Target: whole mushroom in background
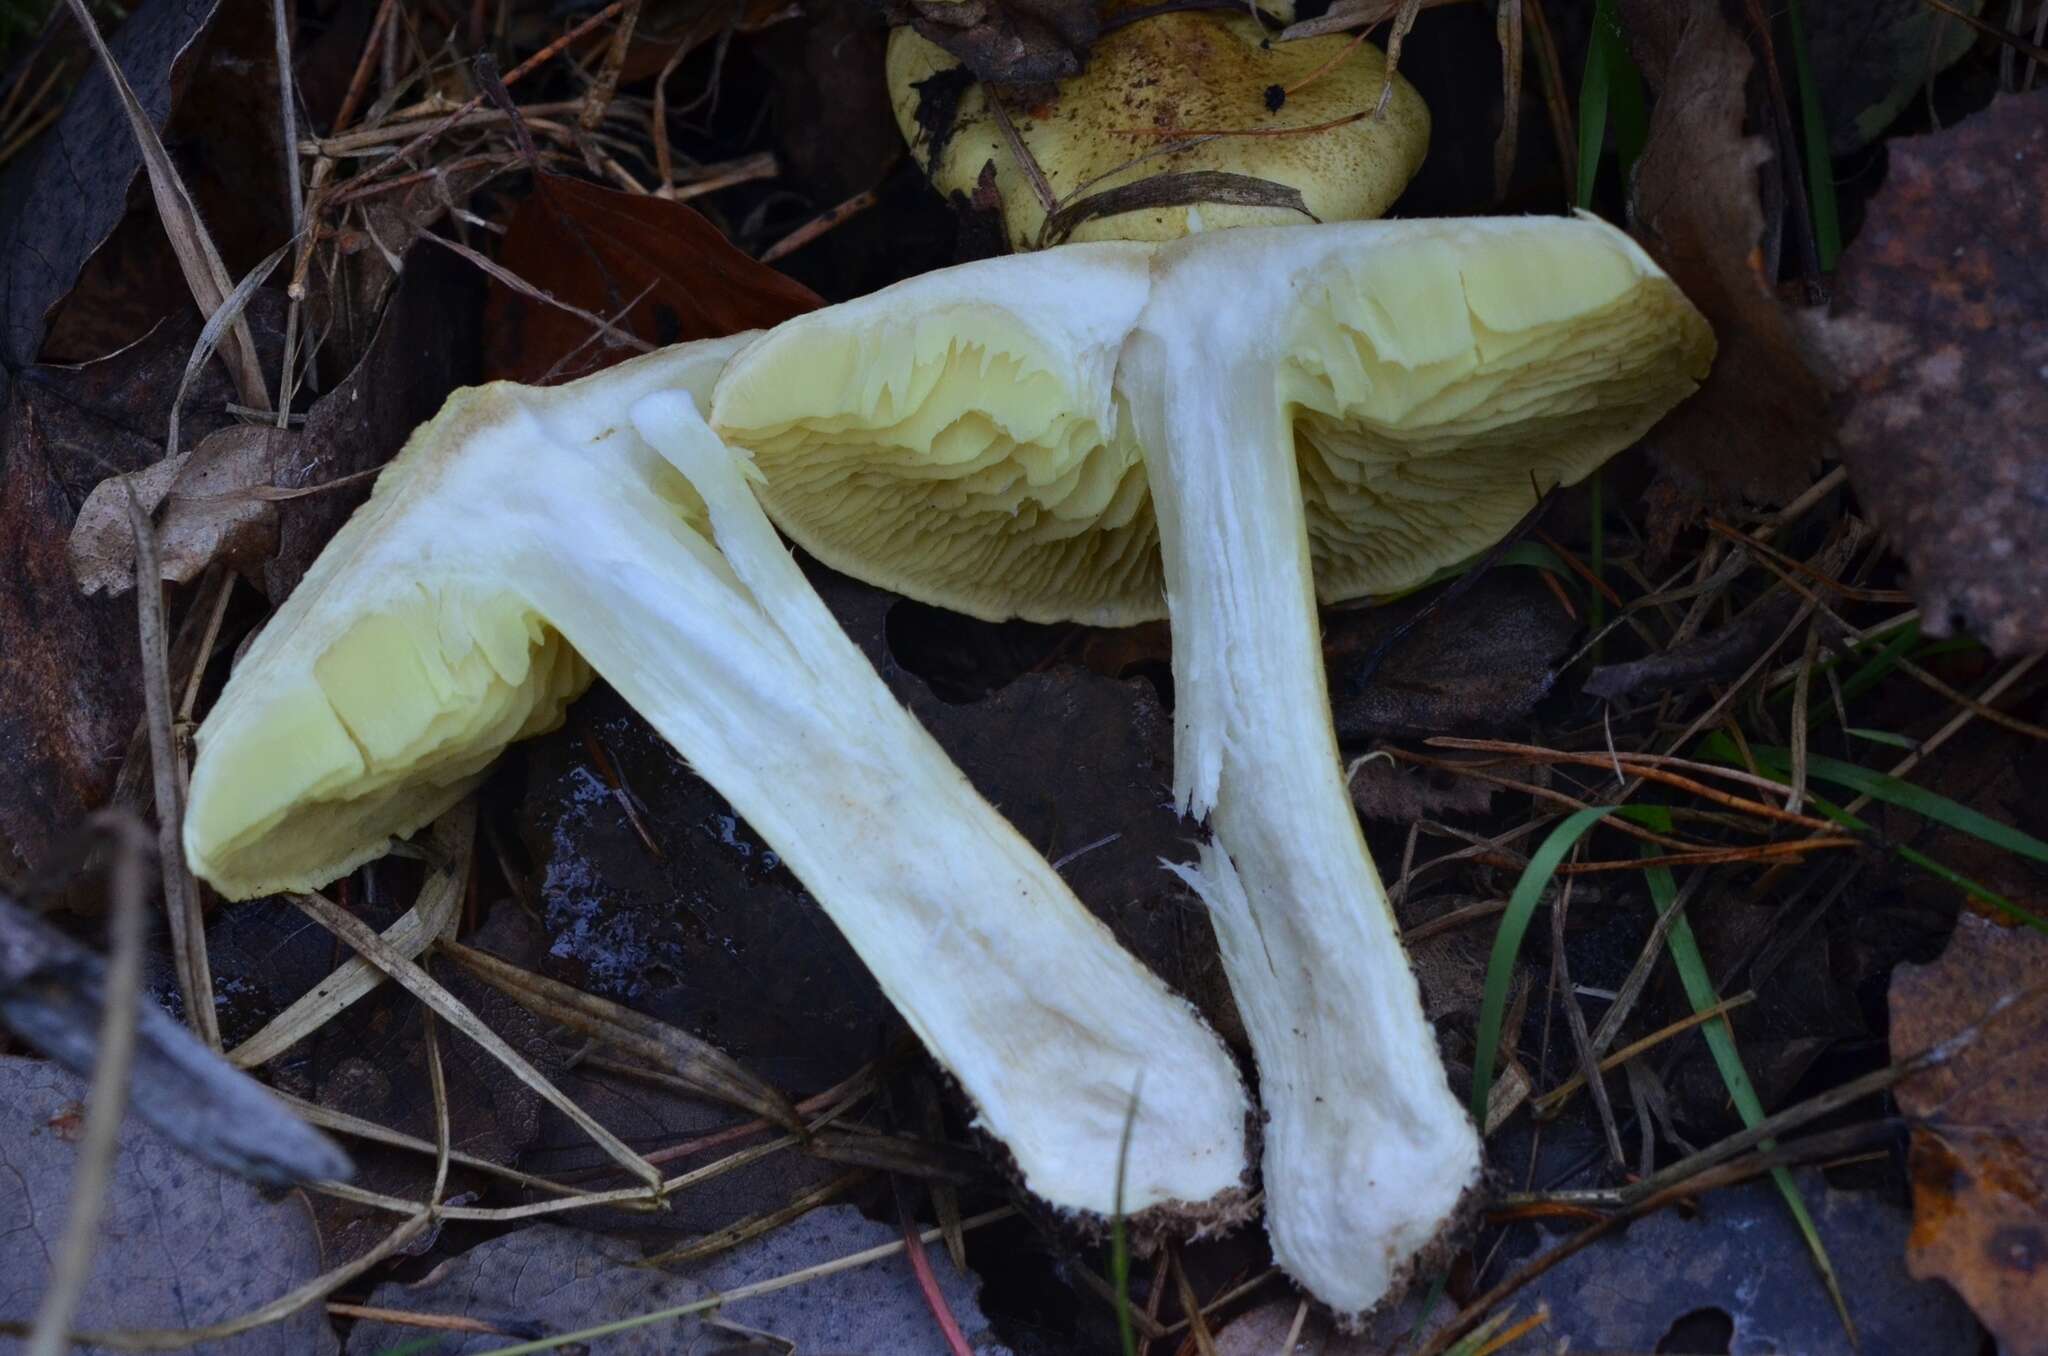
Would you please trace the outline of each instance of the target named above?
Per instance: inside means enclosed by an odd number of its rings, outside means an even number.
[[[669,348],[558,388],[495,384],[458,392],[414,437],[252,645],[200,730],[183,841],[194,870],[231,898],[315,887],[378,855],[461,798],[508,742],[558,725],[566,704],[600,673],[757,829],[831,916],[929,1050],[955,1076],[1031,1191],[1057,1208],[1099,1217],[1152,1210],[1205,1223],[1241,1210],[1249,1103],[1233,1059],[1190,1007],[1124,951],[1047,864],[976,792],[838,627],[755,502],[745,459],[711,435],[695,405],[739,340],[714,340]],[[755,1089],[765,1115],[781,1104],[771,1090]]]
[[[1429,110],[1407,80],[1389,74],[1384,54],[1341,35],[1275,44],[1260,22],[1241,10],[1189,10],[1136,17],[1122,4],[1107,6],[1109,26],[1091,49],[1085,71],[1050,88],[1036,85],[1005,92],[986,84],[961,82],[967,73],[949,53],[908,26],[892,31],[885,72],[900,131],[940,193],[973,195],[989,167],[1012,246],[1023,251],[1069,240],[1169,240],[1199,229],[1373,218],[1385,212],[1420,166],[1429,143]],[[1006,120],[1062,208],[1089,199],[1106,208],[1120,195],[1136,199],[1110,215],[1083,213],[1048,230],[1048,212],[1031,175],[1012,152],[1001,122]],[[1263,135],[1202,137],[1201,133],[1240,128]],[[1373,117],[1355,116],[1378,105],[1384,91],[1387,105]],[[1325,128],[1307,136],[1289,129]]]
[[[1170,613],[1176,702],[1175,802],[1214,832],[1186,877],[1206,902],[1261,1074],[1266,1214],[1276,1260],[1339,1313],[1359,1313],[1385,1300],[1454,1224],[1480,1169],[1479,1135],[1446,1079],[1388,903],[1339,773],[1314,603],[1405,589],[1485,550],[1554,487],[1576,483],[1691,393],[1711,362],[1714,340],[1697,311],[1628,237],[1592,219],[1526,218],[1305,225],[1202,232],[1168,244],[1080,243],[946,269],[783,324],[736,355],[714,391],[713,427],[757,455],[763,500],[783,530],[835,568],[971,616],[1122,624]],[[1095,219],[1096,232],[1175,233],[1160,214]],[[1231,126],[1261,126],[1265,109],[1219,111]],[[1178,228],[1215,224],[1206,208],[1180,214]],[[1085,78],[1063,85],[1055,105],[1066,108]],[[1135,304],[1126,277],[1147,279]]]

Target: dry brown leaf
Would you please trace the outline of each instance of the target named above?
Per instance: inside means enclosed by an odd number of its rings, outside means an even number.
[[[2048,91],[1999,98],[1988,109],[1943,132],[1891,142],[1889,175],[1841,264],[1841,314],[1811,326],[1815,346],[1837,382],[1843,456],[1855,485],[1906,560],[1928,635],[1968,629],[2000,653],[2017,654],[2048,646],[2048,419],[2048,280],[2040,265],[2048,244],[2040,206],[2048,197]]]
[[[134,540],[127,516],[130,489],[146,513],[160,512],[157,545],[161,577],[170,582],[189,582],[217,559],[245,571],[270,554],[276,543],[276,505],[258,492],[269,488],[289,435],[272,427],[243,425],[216,431],[193,448],[130,476],[110,477],[95,488],[80,511],[68,543],[72,569],[84,593],[124,594],[134,583]]]
[[[1719,348],[1713,370],[1698,393],[1672,413],[1645,439],[1668,492],[1655,496],[1664,540],[1703,506],[1740,500],[1781,504],[1808,485],[1827,437],[1825,392],[1800,358],[1788,312],[1775,296],[1760,247],[1767,223],[1759,203],[1758,174],[1772,159],[1764,140],[1744,134],[1745,86],[1754,63],[1749,49],[1714,4],[1671,6],[1659,0],[1622,0],[1623,20],[1638,62],[1657,93],[1631,194],[1631,230],[1713,325]]]
[[[1939,1277],[1959,1291],[2010,1356],[2048,1352],[2048,1010],[2039,991],[2048,972],[2048,937],[1965,913],[1941,958],[1926,966],[1898,966],[1890,985],[1891,1043],[1895,1057],[1906,1058],[1950,1038],[2009,1003],[2025,1006],[1987,1024],[1962,1053],[1899,1084],[1897,1103],[1915,1122],[1912,1150],[1915,1222],[1908,1244],[1908,1264],[1917,1277]]]
[[[504,269],[555,300],[607,318],[616,329],[653,346],[722,335],[774,324],[821,304],[809,289],[742,253],[707,219],[683,203],[608,189],[577,179],[544,174],[513,216],[499,256]],[[565,380],[607,365],[623,355],[587,319],[492,280],[487,317],[486,376],[532,383]]]

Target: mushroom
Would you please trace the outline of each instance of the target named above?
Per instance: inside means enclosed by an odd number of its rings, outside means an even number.
[[[756,454],[769,510],[792,536],[839,567],[973,616],[1130,622],[1171,611],[1176,705],[1175,801],[1213,832],[1183,876],[1204,898],[1260,1070],[1267,1221],[1276,1259],[1313,1294],[1347,1315],[1379,1304],[1455,1221],[1480,1169],[1477,1132],[1447,1083],[1390,908],[1341,778],[1318,640],[1315,601],[1409,588],[1493,543],[1546,491],[1581,479],[1692,391],[1711,358],[1712,337],[1696,310],[1628,237],[1590,218],[1351,223],[1209,232],[1134,255],[1132,244],[1077,245],[961,266],[784,323],[735,356],[714,393],[713,426]],[[1142,261],[1150,279],[1140,306],[1109,282]]]
[[[980,797],[834,622],[757,505],[746,460],[711,435],[695,404],[738,340],[667,349],[556,389],[500,383],[458,392],[411,440],[251,647],[201,729],[183,840],[194,868],[230,898],[312,887],[380,853],[460,797],[507,742],[552,726],[595,669],[761,833],[832,917],[916,1033],[974,1101],[981,1126],[1007,1148],[1026,1188],[1054,1206],[1099,1217],[1157,1209],[1211,1220],[1240,1207],[1248,1102],[1234,1062],[1192,1009],[1126,953],[1037,853]]]
[[[1249,13],[1210,9],[1119,17],[1116,5],[1084,71],[1049,88],[966,85],[966,71],[945,49],[906,26],[892,32],[885,71],[899,127],[941,193],[974,195],[985,166],[992,166],[1009,239],[1022,251],[1070,240],[1167,240],[1199,229],[1371,218],[1385,212],[1420,166],[1429,141],[1429,112],[1413,86],[1389,70],[1380,50],[1339,35],[1277,44]],[[1101,215],[1082,214],[1066,236],[1069,214],[1047,232],[1048,208],[1003,127],[1005,120],[1062,208],[1089,196]]]

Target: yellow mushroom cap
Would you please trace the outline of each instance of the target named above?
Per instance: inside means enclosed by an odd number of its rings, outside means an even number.
[[[546,561],[548,531],[615,531],[560,480],[561,468],[535,465],[522,431],[540,420],[583,429],[593,479],[617,458],[602,442],[636,393],[678,388],[705,391],[740,338],[676,346],[562,387],[542,389],[500,383],[457,391],[381,473],[369,500],[346,523],[249,648],[199,732],[183,835],[191,868],[229,898],[315,888],[386,852],[391,839],[418,831],[468,793],[506,744],[559,726],[565,707],[591,683],[592,670],[543,616],[519,572],[528,557]],[[660,495],[681,518],[702,517],[703,504],[681,476],[647,460],[642,481],[610,489],[621,497]]]
[[[715,393],[712,420],[723,438],[754,451],[769,512],[790,536],[832,566],[921,600],[984,618],[1127,624],[1166,615],[1157,521],[1116,355],[1137,324],[1197,336],[1216,364],[1264,363],[1279,416],[1292,427],[1318,595],[1326,601],[1406,590],[1495,543],[1549,488],[1579,481],[1697,387],[1713,357],[1712,331],[1680,291],[1627,236],[1592,218],[1379,221],[1208,233],[1163,246],[1083,244],[959,265],[786,323],[734,356]]]
[[[1094,45],[1084,73],[1059,83],[1049,95],[1038,86],[1007,99],[1003,108],[1060,203],[1163,174],[1219,170],[1295,189],[1314,218],[1325,222],[1377,217],[1394,201],[1421,164],[1429,138],[1429,112],[1415,89],[1396,75],[1386,108],[1370,117],[1387,80],[1386,57],[1375,47],[1335,36],[1272,44],[1261,24],[1243,13],[1184,11],[1153,15],[1110,30]],[[975,84],[961,93],[955,118],[933,157],[933,136],[919,124],[920,84],[960,66],[945,50],[906,26],[893,32],[887,58],[887,78],[900,128],[941,193],[973,193],[984,165],[993,162],[1009,235],[1016,249],[1039,248],[1047,213],[990,112],[991,88]],[[1219,227],[1303,224],[1309,219],[1287,206],[1202,202],[1147,208],[1083,220],[1068,238],[1074,241],[1121,239],[1160,241]],[[1251,133],[1210,138],[1199,145],[1134,161],[1190,134],[1220,131]],[[1302,85],[1283,99],[1272,94]]]

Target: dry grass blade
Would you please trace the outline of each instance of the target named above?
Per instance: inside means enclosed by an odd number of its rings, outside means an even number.
[[[510,964],[493,955],[451,942],[444,942],[441,953],[536,1014],[634,1056],[675,1077],[696,1094],[746,1109],[789,1130],[803,1132],[803,1120],[785,1097],[715,1046],[656,1019]]]
[[[131,487],[125,483],[128,514],[135,541],[136,595],[144,693],[158,821],[157,843],[167,912],[187,1023],[210,1048],[218,1052],[221,1044],[197,884],[185,863],[181,834],[184,775],[172,731],[172,704],[155,533]]]
[[[431,1206],[438,1206],[445,1196],[451,1156],[451,1132],[447,1084],[441,1056],[436,1022],[432,1009],[423,1012],[423,1037],[435,1122],[435,1174],[428,1200]]]
[[[1199,1298],[1186,1274],[1177,1249],[1170,1256],[1170,1267],[1178,1298],[1188,1322],[1192,1344],[1200,1356],[1218,1356],[1215,1340],[1209,1329]]]
[[[455,920],[463,900],[476,822],[474,800],[465,800],[435,823],[432,832],[434,862],[414,906],[381,935],[392,951],[409,959],[416,957]],[[384,982],[384,973],[361,956],[353,956],[226,1056],[238,1068],[254,1068],[282,1055]]]
[[[479,1319],[458,1315],[437,1315],[332,1301],[325,1306],[328,1313],[335,1317],[386,1323],[429,1330],[507,1337],[516,1336],[512,1332]]]
[[[479,1044],[523,1082],[556,1107],[615,1160],[650,1189],[659,1190],[661,1183],[660,1173],[593,1118],[414,962],[393,948],[362,921],[319,894],[292,895],[299,908],[333,932],[468,1037]]]
[[[1566,1015],[1568,1030],[1582,1070],[1576,1077],[1590,1087],[1611,1162],[1618,1168],[1626,1168],[1627,1159],[1621,1144],[1619,1129],[1604,1081],[1598,1077],[1598,1056],[1592,1046],[1584,1016],[1571,982],[1567,958],[1566,931],[1574,880],[1567,876],[1550,911],[1553,990]]]
[[[872,1173],[865,1169],[855,1169],[801,1192],[776,1209],[747,1217],[690,1243],[647,1257],[646,1264],[652,1266],[669,1266],[698,1261],[717,1255],[763,1235],[845,1195],[871,1178]]]
[[[1754,992],[1745,992],[1671,1023],[1617,1051],[1600,1061],[1598,1068],[1602,1074],[1611,1072],[1667,1040],[1707,1021],[1724,1015],[1753,1001]],[[1539,1116],[1551,1114],[1587,1083],[1585,1073],[1575,1073],[1558,1087],[1531,1100],[1532,1111]]]
[[[437,1144],[346,1113],[304,1101],[280,1090],[275,1096],[309,1123],[337,1133],[432,1157],[440,1152]],[[575,1187],[498,1164],[460,1150],[450,1149],[448,1158],[452,1164],[485,1173],[522,1186],[572,1197],[590,1194]]]
[[[460,243],[428,231],[423,237],[449,249],[504,285],[523,295],[587,321],[610,343],[640,353],[652,352],[655,346],[618,327],[610,320],[592,311],[558,299],[546,291],[534,286],[486,256]]]
[[[1500,0],[1496,15],[1497,42],[1501,53],[1503,114],[1501,128],[1494,147],[1494,198],[1497,203],[1506,196],[1518,149],[1524,37],[1523,0]]]
[[[27,1356],[60,1356],[70,1345],[66,1335],[88,1279],[126,1108],[141,999],[145,919],[147,837],[139,824],[124,816],[107,815],[100,822],[116,839],[110,872],[110,953],[106,976],[107,997],[98,1039],[99,1052],[88,1094],[88,1107],[73,1174],[69,1217],[36,1318]]]
[[[148,116],[106,44],[83,0],[66,0],[71,11],[86,36],[123,105],[145,165],[157,210],[200,314],[212,317],[234,288],[227,270],[190,196]],[[268,409],[270,405],[254,339],[246,323],[238,320],[231,333],[227,362],[243,404]]]

